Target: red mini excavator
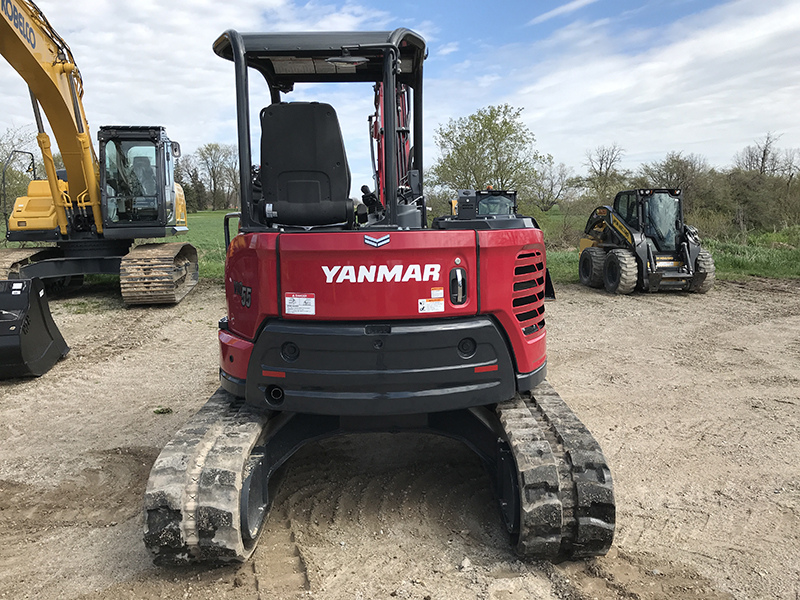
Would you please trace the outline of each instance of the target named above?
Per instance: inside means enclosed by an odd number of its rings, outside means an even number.
[[[221,387],[164,449],[152,468],[145,498],[145,542],[157,563],[246,560],[253,552],[270,506],[270,477],[302,444],[342,433],[411,431],[434,433],[463,441],[480,457],[492,479],[501,514],[517,553],[530,558],[576,558],[604,554],[612,543],[615,513],[611,476],[598,443],[546,381],[545,316],[546,259],[542,233],[533,219],[481,205],[499,198],[469,190],[459,191],[457,215],[438,218],[428,228],[422,182],[422,69],[426,51],[424,39],[409,29],[382,32],[223,34],[214,44],[215,53],[235,63],[241,188],[239,232],[230,240],[226,221],[227,257],[225,279],[228,314],[219,324]],[[350,198],[351,178],[336,110],[324,102],[284,102],[297,83],[368,82],[374,85],[376,112],[369,119],[375,163],[375,190],[363,185],[361,199]],[[264,76],[272,102],[260,111],[261,148],[260,167],[251,166],[249,73]]]

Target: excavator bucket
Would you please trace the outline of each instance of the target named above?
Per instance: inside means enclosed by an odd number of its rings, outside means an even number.
[[[61,358],[65,356],[69,350],[51,315],[43,283],[39,278],[0,281],[0,379],[43,375]]]

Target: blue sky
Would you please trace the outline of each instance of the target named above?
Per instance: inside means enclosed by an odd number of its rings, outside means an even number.
[[[800,3],[796,0],[552,0],[500,2],[422,2],[247,0],[190,0],[119,2],[108,0],[37,0],[38,5],[71,47],[84,77],[86,92],[84,100],[90,124],[163,124],[188,153],[207,141],[235,142],[233,68],[210,51],[214,39],[228,27],[243,31],[414,29],[427,39],[430,53],[425,65],[425,152],[427,165],[437,156],[432,134],[439,125],[492,104],[506,103],[523,108],[523,119],[537,137],[537,149],[582,172],[587,150],[615,142],[625,150],[625,166],[633,168],[642,162],[660,159],[669,151],[700,154],[719,167],[730,164],[735,153],[770,132],[779,136],[779,147],[800,149]],[[344,130],[354,189],[370,181],[366,127],[372,97],[364,85],[334,88],[318,86],[297,90],[295,99],[327,100],[336,107]],[[7,64],[0,61],[0,131],[32,122],[25,84]],[[269,101],[263,94],[254,103]]]

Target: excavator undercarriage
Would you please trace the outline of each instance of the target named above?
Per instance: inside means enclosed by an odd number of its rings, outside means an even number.
[[[0,279],[41,278],[52,288],[57,289],[81,283],[85,273],[96,273],[119,274],[122,299],[126,305],[151,304],[175,304],[188,294],[198,282],[198,257],[196,248],[190,244],[177,242],[148,244],[137,246],[128,251],[129,241],[115,241],[113,245],[95,250],[99,242],[92,241],[85,244],[85,248],[70,252],[58,247],[38,248],[0,249]],[[66,244],[69,250],[78,244]]]
[[[158,564],[182,564],[197,561],[224,562],[246,560],[253,552],[275,492],[269,482],[279,467],[304,444],[340,434],[381,431],[430,433],[460,440],[477,453],[490,477],[504,523],[516,552],[522,557],[538,559],[576,559],[606,554],[614,534],[615,512],[611,474],[596,440],[546,380],[530,392],[493,406],[412,415],[369,417],[257,412],[221,387],[200,411],[175,435],[154,463],[145,496],[145,542]]]

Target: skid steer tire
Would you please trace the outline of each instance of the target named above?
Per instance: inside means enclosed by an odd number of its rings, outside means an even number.
[[[607,253],[604,263],[604,285],[607,292],[624,295],[629,294],[635,289],[638,278],[638,271],[636,259],[631,251],[624,249],[614,249]]]
[[[715,264],[712,255],[707,250],[701,249],[695,263],[695,273],[704,273],[705,277],[699,282],[693,281],[689,288],[689,292],[704,294],[712,288],[715,282]]]
[[[606,255],[606,251],[598,247],[586,247],[580,256],[579,265],[579,277],[581,284],[593,288],[598,288],[603,287],[604,282],[603,278],[604,270],[604,263]]]

